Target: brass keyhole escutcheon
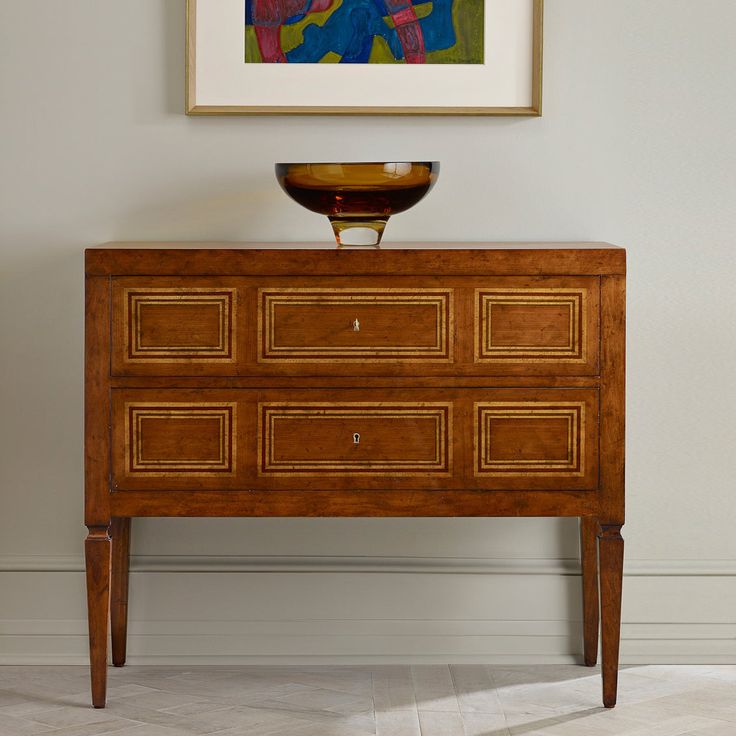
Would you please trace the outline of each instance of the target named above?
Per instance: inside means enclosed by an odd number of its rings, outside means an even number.
[[[356,432],[356,433],[353,434],[353,441],[356,446],[360,443],[360,434]]]
[[[358,332],[360,331],[360,323],[357,317],[356,318],[352,324],[353,328],[353,331]]]

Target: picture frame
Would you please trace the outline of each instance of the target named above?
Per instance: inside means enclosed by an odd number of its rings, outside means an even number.
[[[541,116],[542,112],[543,34],[544,0],[483,0],[483,55],[481,63],[374,64],[308,63],[247,63],[248,20],[246,3],[258,0],[186,0],[186,114],[191,115],[435,115]]]

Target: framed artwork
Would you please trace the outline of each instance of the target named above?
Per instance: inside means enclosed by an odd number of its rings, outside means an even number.
[[[195,115],[244,114],[541,115],[543,0],[187,0],[187,26],[186,112]]]

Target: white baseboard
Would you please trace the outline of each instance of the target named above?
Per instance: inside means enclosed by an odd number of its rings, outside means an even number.
[[[129,634],[129,664],[176,664],[189,665],[270,664],[463,663],[515,664],[580,662],[581,622],[539,621],[355,621],[288,621],[274,622],[209,620],[205,621],[158,621],[132,622]],[[623,624],[621,664],[664,663],[736,663],[736,625],[702,624]],[[0,622],[0,641],[5,643],[0,654],[0,664],[84,664],[87,660],[86,620],[4,620]]]
[[[579,564],[575,559],[497,559],[378,557],[136,557],[132,561],[129,662],[133,664],[284,664],[439,663],[566,663],[580,661],[581,641]],[[674,561],[627,560],[622,638],[622,663],[736,663],[736,560]],[[87,658],[83,558],[74,556],[0,556],[0,664],[84,664]]]
[[[131,570],[137,572],[314,572],[322,573],[341,572],[484,574],[498,575],[511,574],[534,575],[580,575],[579,560],[574,558],[551,559],[519,558],[402,557],[298,556],[195,556],[173,555],[168,556],[132,555]],[[698,560],[640,560],[632,559],[625,562],[625,576],[736,576],[736,559]],[[80,555],[0,555],[0,572],[84,572],[84,558]]]

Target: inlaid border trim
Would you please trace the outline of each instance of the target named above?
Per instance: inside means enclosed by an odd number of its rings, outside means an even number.
[[[351,363],[356,362],[405,362],[409,363],[440,362],[452,362],[454,354],[454,291],[450,289],[417,288],[413,289],[388,288],[382,289],[368,288],[332,289],[310,288],[263,288],[258,290],[258,362],[302,363],[309,362]],[[362,303],[373,305],[393,305],[425,303],[433,306],[437,309],[435,344],[428,347],[400,346],[375,347],[322,345],[316,346],[278,346],[275,342],[275,308],[280,304],[309,306],[318,305],[345,305],[357,306]]]
[[[208,476],[213,474],[233,476],[236,471],[236,454],[235,449],[237,426],[237,402],[139,402],[125,402],[125,446],[124,450],[126,474],[153,477],[189,477]],[[210,419],[214,418],[219,420],[219,432],[220,452],[217,460],[147,460],[143,459],[142,422],[147,419]]]
[[[585,402],[542,401],[532,402],[499,401],[495,402],[474,402],[475,423],[474,430],[474,475],[479,476],[497,475],[502,476],[529,476],[580,477],[585,474]],[[491,423],[494,418],[511,419],[546,419],[551,417],[567,419],[568,425],[568,438],[567,457],[561,460],[513,460],[495,461],[491,460]]]
[[[124,352],[124,362],[139,363],[234,363],[236,359],[236,342],[235,338],[237,301],[237,288],[159,287],[151,288],[139,287],[123,288],[124,322],[126,334],[127,348]],[[160,305],[173,303],[208,305],[217,306],[219,313],[218,343],[206,347],[194,345],[174,345],[162,347],[148,347],[141,344],[141,308],[147,305]]]
[[[400,474],[411,477],[430,475],[450,475],[452,466],[452,403],[448,402],[347,402],[336,403],[323,402],[260,402],[258,406],[259,421],[258,446],[258,463],[259,475],[297,476],[306,474],[331,475],[365,475],[380,476]],[[433,458],[426,460],[395,460],[373,461],[369,459],[350,461],[340,461],[328,460],[278,461],[274,458],[275,424],[279,419],[295,417],[314,419],[355,418],[377,417],[387,419],[430,418],[435,420],[435,452]]]
[[[587,340],[586,319],[588,312],[588,288],[544,288],[528,287],[526,288],[476,289],[474,302],[475,318],[475,362],[518,363],[587,363]],[[492,308],[494,304],[528,305],[533,306],[566,304],[570,311],[570,325],[567,345],[550,347],[525,345],[513,346],[493,346],[491,341],[492,317]]]

